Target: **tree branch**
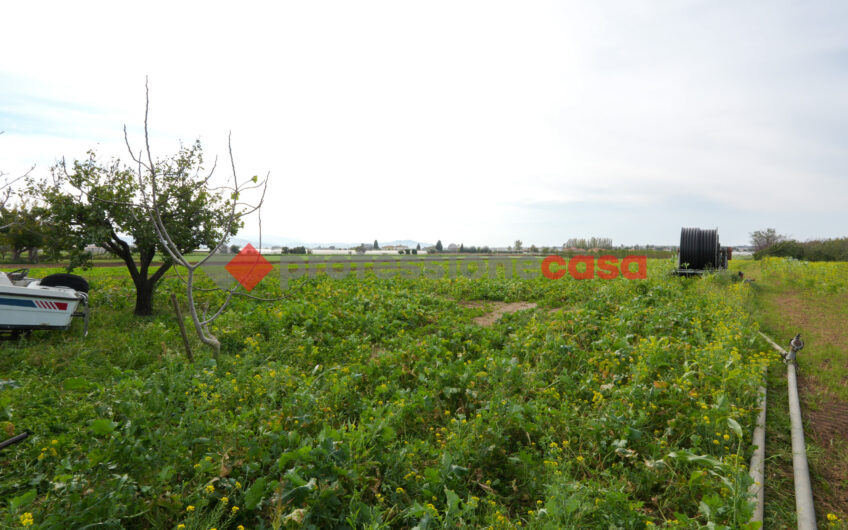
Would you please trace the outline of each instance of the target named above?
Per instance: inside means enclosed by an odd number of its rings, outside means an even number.
[[[220,342],[209,330],[209,325],[222,314],[234,296],[244,296],[258,300],[270,300],[236,292],[237,286],[230,289],[211,289],[226,292],[225,300],[211,316],[199,316],[194,291],[209,291],[194,287],[195,272],[209,260],[215,251],[223,245],[233,234],[235,228],[246,215],[259,211],[264,202],[269,176],[259,183],[255,178],[240,184],[238,177],[232,149],[231,134],[228,135],[228,151],[232,173],[232,185],[212,189],[208,185],[217,165],[217,157],[209,174],[203,178],[198,169],[192,178],[186,171],[191,167],[190,162],[183,164],[183,158],[179,160],[175,170],[165,165],[161,171],[156,168],[150,147],[148,122],[149,116],[149,86],[146,78],[145,85],[144,150],[136,157],[130,145],[126,125],[124,129],[125,142],[132,158],[138,165],[137,176],[141,197],[141,206],[151,221],[160,244],[173,261],[177,275],[185,284],[190,317],[200,340],[214,350],[216,357],[220,349]],[[197,263],[190,263],[172,237],[160,206],[159,177],[185,182],[186,179],[199,178],[180,191],[189,195],[202,188],[209,190],[227,189],[232,192],[223,223],[219,242],[210,248],[210,253]],[[258,203],[253,205],[239,201],[240,194],[260,187],[262,191]],[[163,264],[151,278],[154,282],[162,277],[171,264]],[[146,258],[142,255],[142,269],[146,272]],[[184,279],[178,271],[181,266],[187,273]],[[193,156],[194,150],[189,150],[188,157]],[[260,248],[261,244],[261,220],[260,216]],[[142,160],[146,154],[146,163]]]

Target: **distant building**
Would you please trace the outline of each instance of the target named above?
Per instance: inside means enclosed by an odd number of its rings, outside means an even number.
[[[85,250],[93,255],[101,255],[107,253],[106,249],[103,248],[96,245],[90,244],[85,247]]]

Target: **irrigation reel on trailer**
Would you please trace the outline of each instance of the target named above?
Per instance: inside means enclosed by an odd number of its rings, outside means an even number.
[[[672,274],[683,276],[692,276],[727,269],[728,262],[732,257],[732,247],[721,247],[717,229],[682,228],[681,233],[677,267]]]

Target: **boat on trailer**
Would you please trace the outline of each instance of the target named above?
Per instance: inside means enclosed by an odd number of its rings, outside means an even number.
[[[41,279],[28,278],[28,269],[20,269],[8,273],[0,272],[0,331],[15,338],[23,332],[48,329],[66,329],[70,327],[73,317],[80,317],[84,319],[83,336],[87,334],[89,317],[88,292],[88,283],[81,277],[69,274],[54,274]]]

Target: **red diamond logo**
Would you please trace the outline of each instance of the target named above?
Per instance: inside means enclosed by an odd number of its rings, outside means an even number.
[[[238,282],[242,286],[249,292],[272,270],[273,266],[249,243],[224,267]]]

